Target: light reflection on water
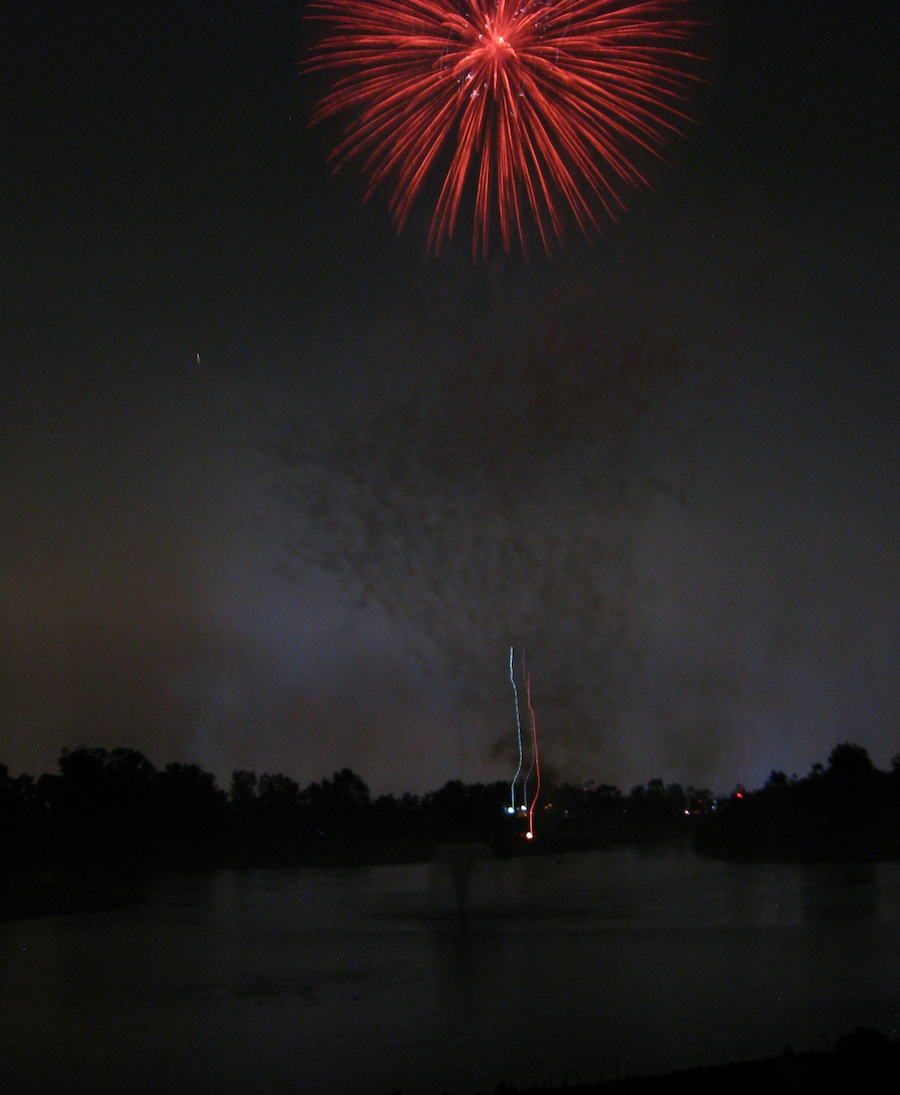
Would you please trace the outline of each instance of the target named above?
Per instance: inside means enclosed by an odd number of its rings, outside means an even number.
[[[328,870],[220,872],[150,879],[148,904],[106,913],[0,925],[0,1089],[18,1092],[314,1092],[327,1095],[492,1091],[501,1080],[522,1084],[658,1071],[777,1054],[790,1042],[797,1050],[822,1048],[856,1025],[870,1025],[895,1038],[900,1027],[900,865],[732,865],[696,857],[683,845],[646,850],[623,848],[572,856],[472,861],[464,927],[459,921],[453,879],[447,863]]]

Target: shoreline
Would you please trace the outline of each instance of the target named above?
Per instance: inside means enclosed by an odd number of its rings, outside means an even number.
[[[827,1092],[842,1095],[851,1091],[865,1091],[867,1095],[896,1092],[900,1062],[900,1046],[873,1028],[857,1028],[841,1039],[833,1049],[796,1054],[789,1046],[777,1057],[694,1068],[651,1076],[633,1076],[584,1084],[564,1082],[562,1086],[529,1086],[499,1085],[493,1093],[481,1092],[477,1095],[683,1095],[760,1095],[822,1095]]]
[[[71,915],[98,913],[142,903],[148,899],[146,894],[137,891],[108,887],[96,882],[77,882],[33,876],[6,875],[0,878],[0,924],[4,923]]]

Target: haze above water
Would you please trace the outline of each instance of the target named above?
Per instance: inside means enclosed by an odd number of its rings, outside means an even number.
[[[0,924],[0,1010],[6,1018],[0,1029],[0,1089],[51,1095],[57,1092],[315,1092],[320,1095],[471,1093],[509,1083],[586,1081],[780,1054],[788,1043],[797,1051],[824,1048],[857,1025],[873,1026],[895,1039],[900,1028],[900,865],[736,865],[698,858],[683,844],[645,850],[627,847],[586,854],[473,862],[465,927],[460,924],[451,865],[443,863],[322,870],[222,872],[144,879],[149,902],[108,913]]]

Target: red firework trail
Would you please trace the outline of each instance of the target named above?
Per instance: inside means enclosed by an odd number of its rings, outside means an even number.
[[[313,121],[344,114],[346,130],[331,159],[339,166],[358,159],[368,179],[366,201],[382,185],[390,187],[390,210],[399,232],[429,174],[441,181],[427,243],[434,254],[453,235],[464,193],[474,181],[473,257],[488,257],[490,224],[497,223],[505,252],[516,238],[527,256],[528,223],[533,222],[545,251],[562,238],[567,210],[586,235],[622,211],[626,192],[649,184],[637,162],[646,152],[655,155],[688,121],[684,103],[699,59],[689,46],[698,25],[686,15],[690,0],[315,0],[312,16],[329,27],[302,68],[329,72],[332,86],[313,114]]]
[[[531,697],[531,678],[529,673],[526,678],[526,687],[527,707],[529,712],[532,732],[533,756],[533,764],[536,774],[536,785],[534,794],[529,804],[528,815],[528,830],[526,834],[528,839],[533,839],[534,835],[533,818],[534,810],[540,794],[541,784],[541,779],[537,737],[536,720]]]

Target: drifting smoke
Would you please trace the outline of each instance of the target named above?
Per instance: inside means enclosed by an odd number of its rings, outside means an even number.
[[[425,636],[437,652],[441,674],[452,680],[468,708],[500,711],[503,676],[496,653],[508,649],[511,637],[524,636],[531,664],[539,667],[534,697],[559,770],[576,773],[624,730],[622,714],[643,689],[644,595],[636,564],[642,529],[662,498],[678,508],[686,504],[694,429],[681,397],[695,378],[672,326],[628,315],[620,304],[600,310],[596,290],[577,283],[547,295],[539,323],[521,324],[505,344],[462,364],[448,363],[438,371],[392,369],[362,408],[313,408],[285,423],[267,451],[278,471],[278,487],[291,519],[287,541],[296,564],[327,569],[364,604],[386,612],[413,636]],[[500,326],[511,331],[515,322],[500,309]]]

